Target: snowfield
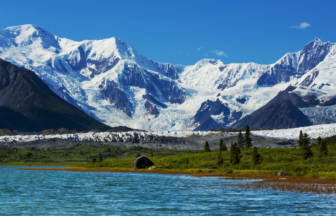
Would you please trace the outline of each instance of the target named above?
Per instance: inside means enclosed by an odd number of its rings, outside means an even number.
[[[305,127],[293,128],[289,129],[271,130],[256,131],[252,131],[252,134],[262,136],[278,138],[289,139],[298,139],[300,131],[301,129],[303,133],[307,133],[312,139],[316,139],[319,137],[323,138],[332,136],[336,135],[336,124],[323,124],[321,125],[317,125]]]
[[[213,134],[218,134],[222,133],[220,132],[191,131],[154,131],[152,132],[102,132],[96,133],[92,132],[84,133],[71,134],[53,135],[26,135],[4,136],[0,136],[0,142],[26,142],[38,140],[45,140],[58,138],[59,139],[64,139],[80,141],[107,142],[122,142],[126,143],[136,138],[144,140],[149,140],[151,136],[172,137],[176,137],[180,138],[194,136],[207,136]],[[316,139],[320,137],[324,138],[336,135],[336,124],[325,124],[323,125],[318,125],[306,127],[302,127],[289,129],[271,130],[256,131],[252,131],[252,134],[260,136],[277,138],[284,139],[298,139],[299,134],[301,129],[303,133],[307,133],[311,138]],[[231,132],[226,135],[232,136],[236,136],[238,133],[231,133]]]
[[[0,142],[27,142],[32,141],[39,140],[56,139],[54,138],[81,141],[108,142],[127,142],[136,137],[140,138],[145,139],[150,136],[178,137],[200,136],[204,136],[219,132],[187,131],[159,131],[157,132],[101,132],[97,133],[91,132],[86,133],[68,134],[46,135],[24,135],[4,136],[0,136]]]
[[[138,129],[154,131],[159,130],[173,130],[177,131],[194,130],[201,122],[195,122],[195,115],[206,100],[214,101],[218,100],[232,112],[228,116],[222,115],[213,115],[208,118],[217,124],[216,127],[228,127],[241,118],[257,110],[290,85],[301,87],[293,92],[302,96],[314,94],[320,101],[325,101],[335,97],[336,81],[336,48],[335,44],[316,39],[307,44],[301,51],[286,54],[273,64],[267,65],[252,63],[236,63],[226,64],[220,60],[202,59],[194,65],[187,66],[156,62],[144,56],[124,41],[117,38],[109,38],[101,40],[86,40],[79,42],[56,36],[41,27],[33,25],[24,25],[5,28],[0,33],[0,58],[19,66],[23,66],[35,72],[57,95],[96,119],[113,127],[122,125]],[[152,107],[156,107],[156,113],[150,113],[146,107],[146,102],[152,103]],[[320,111],[325,112],[317,108],[314,112],[314,119]],[[231,117],[234,112],[242,114],[236,118]],[[143,99],[146,95],[152,99]],[[244,98],[244,102],[238,101]]]

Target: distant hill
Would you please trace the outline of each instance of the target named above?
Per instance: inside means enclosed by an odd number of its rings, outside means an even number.
[[[30,131],[39,131],[47,129],[55,129],[66,128],[70,130],[76,130],[80,131],[92,129],[108,130],[110,127],[96,120],[62,99],[57,95],[33,72],[22,67],[18,67],[4,60],[0,59],[0,128],[6,128],[11,130]]]
[[[268,128],[272,129],[277,128],[288,128],[308,126],[312,125],[307,116],[302,113],[297,106],[301,107],[305,107],[310,106],[299,97],[294,94],[288,93],[296,88],[289,86],[286,90],[279,92],[279,94],[268,103],[251,114],[243,118],[231,126],[234,128],[246,127],[248,125],[252,128]]]

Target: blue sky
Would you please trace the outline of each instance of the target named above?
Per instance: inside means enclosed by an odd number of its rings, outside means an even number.
[[[97,0],[93,1],[61,0],[56,1],[16,0],[1,0],[0,29],[21,24],[31,24],[40,25],[55,35],[78,41],[86,39],[100,39],[112,37],[117,37],[127,42],[144,55],[156,61],[187,65],[194,64],[202,58],[208,58],[219,59],[225,63],[255,62],[262,64],[274,63],[286,53],[301,50],[305,44],[318,37],[323,41],[336,42],[336,20],[335,15],[336,1],[307,1],[274,1],[270,0],[264,1],[230,1],[166,0],[136,0],[132,1],[128,0]]]

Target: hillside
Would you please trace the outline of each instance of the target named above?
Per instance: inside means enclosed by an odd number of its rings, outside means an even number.
[[[35,73],[22,67],[18,67],[0,58],[0,128],[6,128],[11,130],[32,131],[40,131],[46,129],[55,129],[66,128],[70,130],[78,130],[80,131],[90,129],[109,129],[110,127],[96,120],[62,99],[53,92],[49,88]]]

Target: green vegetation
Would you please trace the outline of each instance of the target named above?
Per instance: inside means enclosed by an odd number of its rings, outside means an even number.
[[[245,148],[239,148],[237,142],[231,143],[231,148],[228,152],[224,140],[218,140],[219,147],[218,151],[211,151],[208,142],[205,142],[204,151],[179,150],[161,149],[153,149],[133,146],[129,148],[105,145],[98,145],[78,144],[72,147],[53,150],[41,150],[32,148],[28,149],[0,149],[0,165],[62,165],[89,168],[129,170],[135,158],[141,155],[147,155],[155,164],[156,170],[161,171],[207,172],[229,173],[238,174],[244,173],[251,174],[275,174],[280,171],[284,171],[288,175],[336,178],[336,146],[336,142],[332,142],[332,138],[318,139],[316,144],[312,144],[308,135],[301,132],[299,142],[298,140],[299,148],[264,148],[248,147],[245,142],[247,135],[243,134],[239,135],[242,139]]]
[[[244,148],[244,142],[243,135],[241,130],[239,130],[239,133],[237,139],[237,143],[236,143],[238,148]]]
[[[239,163],[235,162],[231,164],[231,151],[225,151],[221,152],[221,157],[223,161],[222,165],[218,165],[218,159],[219,151],[192,153],[178,155],[149,157],[152,160],[157,168],[156,170],[177,171],[193,171],[195,172],[199,170],[206,171],[208,167],[218,166],[217,173],[218,172],[230,172],[231,169],[234,173],[268,173],[275,174],[281,170],[287,173],[287,175],[297,175],[301,176],[308,175],[318,176],[322,173],[329,173],[329,175],[336,177],[336,145],[328,146],[329,153],[328,156],[322,157],[318,157],[318,150],[316,147],[312,147],[313,157],[311,157],[306,160],[302,157],[302,151],[298,148],[258,148],[256,153],[260,155],[260,161],[255,155],[254,148],[250,149],[240,149],[241,153],[240,155],[236,153],[238,156]],[[83,163],[76,166],[78,167],[116,169],[122,169],[129,170],[135,158],[134,156],[126,159],[117,159],[115,158],[107,160],[100,164],[98,163]],[[234,157],[236,161],[238,157]],[[254,162],[258,160],[258,164]]]
[[[222,151],[223,147],[223,141],[221,138],[218,151],[217,160],[217,164],[218,166],[222,165],[224,161],[223,161],[221,153],[223,150]]]
[[[251,135],[249,126],[247,126],[246,131],[244,135],[244,142],[243,140],[245,148],[251,148],[253,146],[252,143]]]
[[[223,139],[220,139],[220,142],[219,147],[220,151],[227,151],[227,149],[226,145],[223,141]]]
[[[207,142],[205,144],[204,151],[200,152],[166,156],[162,156],[156,155],[150,158],[154,163],[157,171],[173,171],[196,172],[211,172],[244,174],[275,174],[280,171],[284,171],[287,175],[325,177],[331,178],[336,178],[336,145],[325,145],[326,141],[322,139],[315,145],[311,145],[310,140],[308,135],[301,132],[299,142],[300,148],[252,148],[245,145],[246,148],[239,148],[237,142],[231,143],[231,147],[230,151],[223,151],[224,145],[223,140],[219,140],[219,150],[211,152]],[[115,169],[129,170],[135,158],[136,157],[130,157],[126,159],[110,159],[101,163],[96,162],[90,163],[83,163],[76,166],[78,167],[88,168]],[[244,134],[240,134],[239,137],[242,138]],[[249,136],[244,135],[245,139]]]
[[[121,159],[130,157],[134,159],[136,156],[143,155],[150,155],[150,151],[156,156],[162,156],[182,154],[199,152],[200,151],[182,150],[160,149],[153,149],[135,146],[127,148],[123,147],[104,145],[82,144],[78,144],[72,147],[52,150],[41,150],[33,148],[25,149],[18,149],[0,148],[0,165],[17,165],[28,166],[32,165],[65,166],[73,166],[79,163],[97,163],[95,162],[103,163],[112,158],[117,158]]]
[[[206,141],[204,147],[204,152],[211,152],[211,151],[208,141]]]
[[[257,149],[255,146],[253,149],[252,157],[253,163],[254,165],[258,165],[261,164],[261,159],[262,159],[260,154],[259,154]]]

